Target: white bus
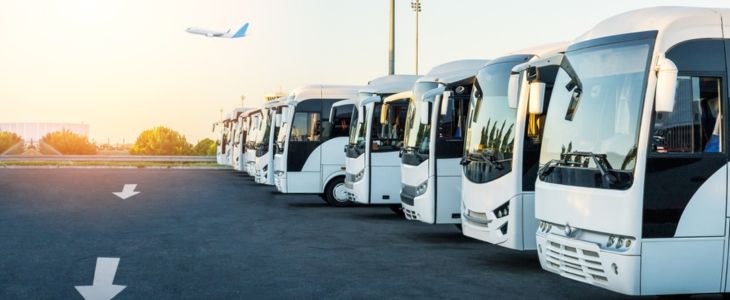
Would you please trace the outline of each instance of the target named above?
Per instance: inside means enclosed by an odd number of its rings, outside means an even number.
[[[232,137],[232,165],[235,171],[243,171],[242,166],[242,160],[245,153],[245,139],[249,132],[250,120],[250,115],[256,110],[251,108],[246,108],[243,112],[239,114],[237,118],[236,129]]]
[[[255,176],[255,164],[256,152],[255,148],[256,144],[256,140],[259,132],[258,131],[261,125],[263,117],[264,111],[263,109],[258,109],[252,113],[251,122],[249,126],[249,133],[244,144],[243,157],[241,161],[242,166],[245,173],[250,176]]]
[[[532,113],[528,109],[527,84],[521,84],[519,78],[531,78],[539,74],[546,87],[546,92],[551,90],[558,67],[554,65],[529,68],[531,62],[558,54],[566,49],[567,43],[559,43],[522,50],[491,61],[477,73],[469,109],[462,163],[462,182],[461,199],[462,229],[465,236],[517,250],[532,250],[536,248],[534,236],[537,226],[534,216],[534,185],[537,172],[542,129],[544,125],[545,114]],[[513,68],[520,68],[520,72],[513,73]],[[549,98],[545,98],[545,105],[549,104]],[[513,85],[508,84],[512,77]]]
[[[343,150],[348,138],[350,120],[357,91],[363,86],[311,85],[296,89],[288,96],[287,103],[289,107],[283,117],[282,126],[278,135],[275,156],[275,183],[277,190],[283,193],[320,193],[330,205],[340,206],[349,204],[344,184],[345,166],[345,157]],[[351,99],[340,103],[332,109],[334,103],[344,99]],[[328,118],[333,115],[333,119]]]
[[[273,165],[274,157],[273,150],[276,138],[282,123],[282,112],[287,109],[286,98],[282,97],[266,103],[261,124],[258,130],[257,137],[255,143],[255,153],[254,174],[256,183],[268,185],[274,185],[274,170]]]
[[[543,268],[568,278],[629,295],[720,293],[728,292],[728,253],[729,211],[727,203],[728,157],[724,141],[728,100],[728,52],[730,9],[660,7],[632,11],[607,19],[574,41],[560,60],[560,67],[551,96],[541,150],[536,191],[535,213],[539,223],[536,233],[539,259]]]
[[[462,156],[464,134],[471,91],[476,73],[488,60],[458,60],[435,67],[417,81],[413,88],[413,98],[409,105],[405,126],[404,143],[401,153],[401,175],[402,189],[400,195],[402,207],[407,219],[433,224],[460,224],[461,167],[459,163]]]
[[[395,206],[394,211],[400,212],[400,163],[399,152],[403,137],[407,107],[410,100],[410,94],[393,99],[384,105],[384,98],[403,91],[409,91],[419,76],[413,75],[391,75],[374,79],[364,88],[360,90],[353,110],[350,130],[349,141],[345,147],[346,159],[346,171],[345,184],[349,201],[364,204],[389,204]]]
[[[231,113],[227,113],[225,117],[221,122],[217,123],[220,131],[219,139],[217,141],[217,148],[216,155],[217,163],[223,165],[230,165],[229,155],[230,147],[230,138],[232,131]]]

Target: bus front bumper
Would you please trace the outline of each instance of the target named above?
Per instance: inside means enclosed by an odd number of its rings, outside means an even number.
[[[598,244],[562,236],[552,233],[545,233],[538,231],[536,238],[539,260],[543,269],[560,275],[564,277],[628,295],[640,295],[640,256],[634,255],[626,255],[601,249]]]

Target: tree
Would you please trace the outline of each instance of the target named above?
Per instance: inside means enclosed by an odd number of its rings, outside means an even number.
[[[193,153],[196,155],[209,156],[215,156],[216,154],[217,147],[216,142],[208,138],[204,138],[206,139],[201,140],[195,145],[193,149]]]
[[[96,145],[90,142],[86,136],[74,133],[69,130],[64,129],[64,130],[46,134],[40,141],[41,142],[51,147],[62,154],[67,155],[90,155],[97,154]]]
[[[12,132],[0,131],[0,154],[2,154],[15,145],[21,142],[22,140],[19,136]]]
[[[130,150],[130,154],[137,155],[191,155],[193,152],[192,145],[188,143],[185,137],[177,132],[166,127],[159,126],[142,132],[138,137],[134,145]]]

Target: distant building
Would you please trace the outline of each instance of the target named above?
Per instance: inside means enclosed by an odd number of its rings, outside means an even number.
[[[89,135],[89,124],[57,123],[0,123],[0,131],[5,131],[14,133],[18,135],[27,142],[40,140],[44,136],[49,133],[65,130],[68,130],[76,134],[87,136]]]
[[[277,92],[275,93],[271,93],[264,95],[266,102],[275,100],[281,97],[285,96],[287,95],[281,92]]]

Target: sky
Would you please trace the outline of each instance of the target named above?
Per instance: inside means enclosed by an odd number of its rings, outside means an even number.
[[[213,135],[210,125],[220,119],[220,109],[227,113],[241,104],[241,96],[245,95],[245,106],[261,105],[265,94],[280,91],[286,93],[301,85],[318,83],[363,85],[373,78],[386,75],[388,70],[388,0],[205,0],[0,0],[0,109],[0,122],[61,122],[90,124],[90,138],[97,142],[132,142],[141,131],[156,126],[167,126],[185,135],[191,143]],[[458,59],[477,58],[488,59],[531,46],[573,39],[604,19],[628,10],[659,5],[676,5],[710,7],[730,7],[729,1],[690,1],[620,0],[604,1],[552,0],[493,1],[475,0],[421,0],[419,72],[423,74],[436,65]],[[410,8],[410,0],[396,0],[396,74],[415,74],[415,14]],[[216,39],[185,33],[187,27],[201,27],[219,30],[235,29],[250,21],[248,36],[240,39]]]

